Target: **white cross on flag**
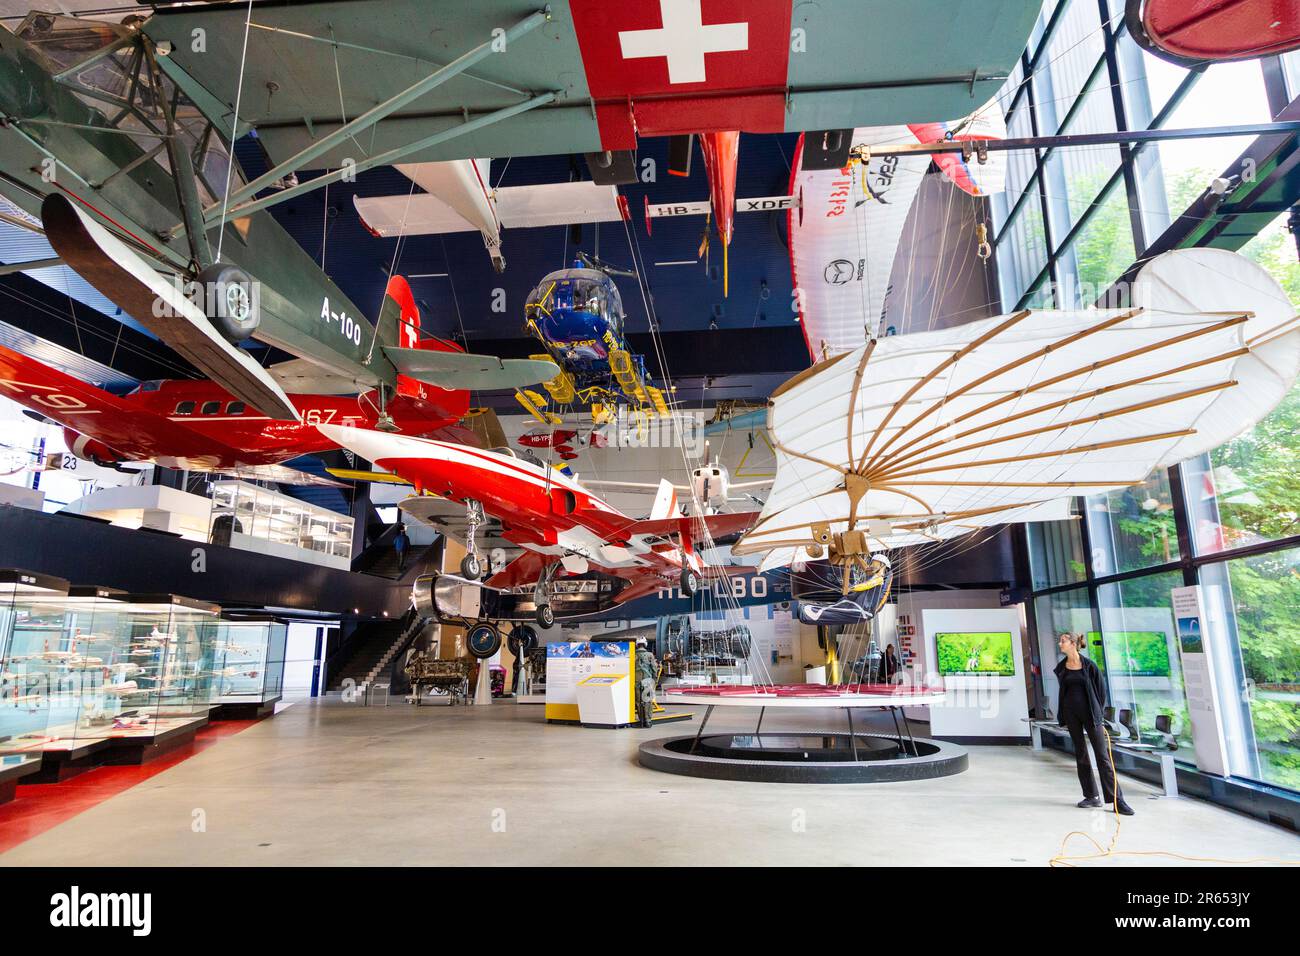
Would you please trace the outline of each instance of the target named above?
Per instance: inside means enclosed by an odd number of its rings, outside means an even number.
[[[709,24],[702,23],[701,0],[660,0],[663,27],[654,29],[619,32],[622,54],[625,59],[665,57],[670,84],[707,83],[705,54],[711,53],[744,51],[748,49],[748,22]]]
[[[601,0],[571,0],[570,8],[605,149],[629,149],[635,145],[636,135],[663,135],[743,129],[755,132],[784,131],[784,92],[788,84],[791,0],[629,0],[616,4]]]

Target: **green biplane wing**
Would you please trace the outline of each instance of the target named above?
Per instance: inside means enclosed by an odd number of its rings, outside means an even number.
[[[553,0],[549,4],[496,0],[456,3],[421,0],[329,0],[325,2],[253,4],[244,48],[246,3],[163,7],[144,26],[151,38],[171,45],[164,69],[197,101],[221,104],[228,121],[238,98],[243,126],[254,125],[273,162],[281,163],[399,94],[443,77],[386,116],[307,161],[301,168],[331,168],[417,145],[404,162],[571,153],[633,148],[636,134],[652,136],[723,129],[774,132],[948,120],[978,108],[1001,87],[1024,47],[1042,0],[821,0],[817,4],[777,0],[727,0],[706,7],[719,23],[674,20],[692,4],[661,4],[661,0]],[[697,39],[711,55],[690,56]]]

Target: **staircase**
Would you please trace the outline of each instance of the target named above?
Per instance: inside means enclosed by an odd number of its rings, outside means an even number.
[[[361,626],[366,632],[354,636],[354,648],[349,658],[330,672],[328,691],[340,691],[345,681],[351,679],[356,687],[367,683],[387,665],[405,640],[405,621],[384,621],[365,624]]]
[[[399,526],[395,524],[386,526],[382,532],[371,537],[367,547],[353,557],[351,567],[352,571],[397,581],[404,580],[425,569],[426,565],[436,569],[440,560],[440,550],[443,545],[441,537],[429,546],[409,546],[404,571],[399,572],[399,559],[393,544]]]
[[[395,657],[410,647],[426,628],[433,623],[431,618],[421,616],[411,607],[399,622],[373,622],[363,626],[367,631],[356,644],[352,655],[330,680],[329,691],[341,690],[343,682],[350,678],[356,687],[370,683],[387,673],[390,665]]]
[[[421,565],[424,555],[429,551],[429,547],[425,546],[417,547],[413,546],[408,549],[404,571],[399,571],[399,560],[396,550],[388,544],[386,553],[382,552],[372,558],[363,569],[363,573],[395,580],[400,580],[411,574],[413,570]]]

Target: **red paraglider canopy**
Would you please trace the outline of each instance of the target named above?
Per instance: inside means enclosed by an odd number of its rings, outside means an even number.
[[[1140,44],[1154,54],[1185,65],[1217,61],[1250,59],[1287,52],[1300,47],[1300,5],[1292,0],[1127,0],[1126,22],[1131,33]]]

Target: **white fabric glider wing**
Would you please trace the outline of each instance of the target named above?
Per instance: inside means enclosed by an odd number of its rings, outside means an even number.
[[[1063,500],[1141,483],[1151,471],[1214,449],[1263,418],[1282,400],[1300,373],[1300,328],[1286,297],[1266,273],[1234,261],[1237,310],[1184,312],[1150,309],[1024,312],[932,332],[882,338],[804,372],[775,392],[768,422],[778,459],[777,477],[759,520],[736,548],[737,553],[768,552],[765,567],[787,564],[814,542],[815,532],[865,531],[874,549],[940,540],[996,524],[1064,518]],[[1135,295],[1172,303],[1154,291],[1164,284],[1139,285]]]

